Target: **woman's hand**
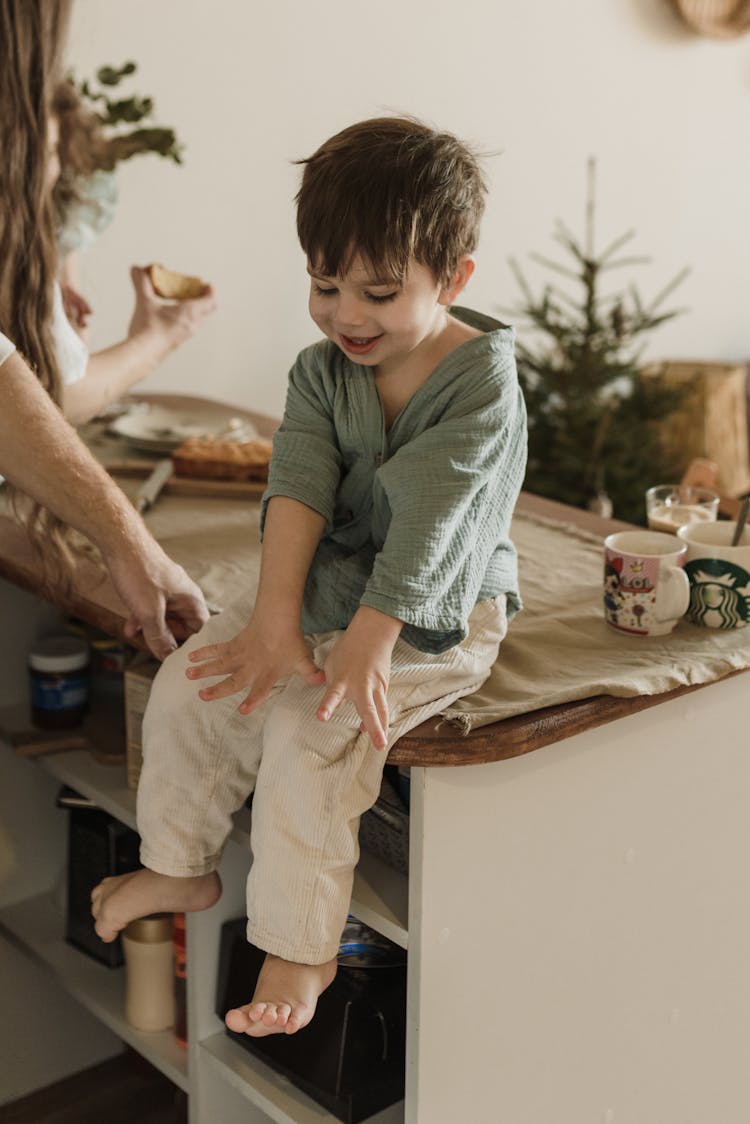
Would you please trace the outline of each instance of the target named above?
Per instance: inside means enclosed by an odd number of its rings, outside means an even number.
[[[165,354],[181,344],[196,332],[207,315],[216,309],[216,300],[213,288],[209,284],[202,296],[189,300],[165,302],[155,294],[147,268],[132,266],[131,277],[135,292],[135,306],[128,332],[128,338],[139,336],[153,337],[160,343]]]
[[[108,541],[101,542],[100,547],[112,581],[128,611],[124,634],[132,640],[140,634],[154,655],[161,661],[176,648],[179,642],[200,629],[209,616],[201,591],[183,569],[169,558],[158,544],[145,533],[145,528],[137,527],[124,545],[115,546]]]
[[[66,316],[74,329],[83,339],[88,325],[88,319],[93,310],[81,293],[71,285],[61,283],[61,290],[63,305]]]
[[[226,676],[219,683],[199,690],[200,697],[206,701],[222,698],[238,692],[248,691],[238,710],[244,714],[250,714],[270,693],[275,684],[286,675],[297,674],[310,686],[321,685],[325,682],[325,675],[314,663],[299,626],[292,622],[284,629],[277,619],[269,628],[254,616],[246,627],[230,641],[206,646],[192,651],[189,656],[192,666],[185,671],[188,678],[197,679],[213,676]]]

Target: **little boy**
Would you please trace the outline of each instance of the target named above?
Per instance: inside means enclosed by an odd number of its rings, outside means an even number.
[[[197,910],[211,906],[221,892],[217,868],[234,813],[253,789],[252,864],[247,886],[248,939],[267,953],[254,996],[225,1017],[229,1028],[252,1035],[294,1032],[312,1019],[319,994],[332,982],[356,864],[359,818],[377,799],[387,750],[405,732],[481,685],[491,670],[510,617],[520,607],[516,558],[508,528],[525,469],[525,411],[516,376],[511,329],[452,306],[470,278],[486,189],[475,157],[460,141],[411,119],[381,118],[354,125],[327,141],[306,163],[297,202],[298,232],[311,279],[309,311],[326,339],[302,351],[291,371],[283,423],[277,432],[262,514],[263,546],[258,593],[232,605],[166,661],[155,682],[144,725],[144,765],[137,799],[144,870],[102,883],[92,894],[97,933],[109,941],[134,917],[161,910]],[[189,679],[217,678],[196,694]]]

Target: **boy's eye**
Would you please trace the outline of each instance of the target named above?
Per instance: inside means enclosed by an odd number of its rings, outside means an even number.
[[[335,287],[327,288],[315,283],[313,287],[315,294],[321,296],[330,296],[334,295],[337,291]]]
[[[369,293],[367,295],[367,299],[375,303],[385,303],[394,300],[398,294],[398,290],[384,295]]]

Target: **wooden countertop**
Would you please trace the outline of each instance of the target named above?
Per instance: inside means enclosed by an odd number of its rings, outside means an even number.
[[[485,726],[464,735],[454,726],[436,717],[425,722],[400,739],[389,755],[389,761],[394,764],[443,766],[477,764],[508,759],[534,750],[697,689],[699,685],[682,687],[665,694],[627,698],[599,696],[538,710]],[[23,530],[8,517],[0,515],[0,576],[24,589],[37,594],[113,636],[123,637],[124,613],[119,599],[107,580],[98,577],[96,567],[84,558],[71,600],[63,604],[57,591],[43,588],[41,568],[30,547]],[[568,523],[602,536],[630,526],[621,522],[603,519],[588,512],[522,492],[518,506],[519,510]],[[234,413],[244,414],[254,420],[260,433],[272,432],[274,420],[232,407]],[[171,395],[138,395],[142,398],[165,405],[177,401],[186,404],[201,400]]]

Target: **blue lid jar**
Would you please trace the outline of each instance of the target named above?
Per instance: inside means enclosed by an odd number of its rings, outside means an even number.
[[[81,724],[88,707],[90,654],[88,644],[80,638],[66,635],[37,640],[28,655],[31,693],[31,714],[34,725],[47,729],[66,729]]]

